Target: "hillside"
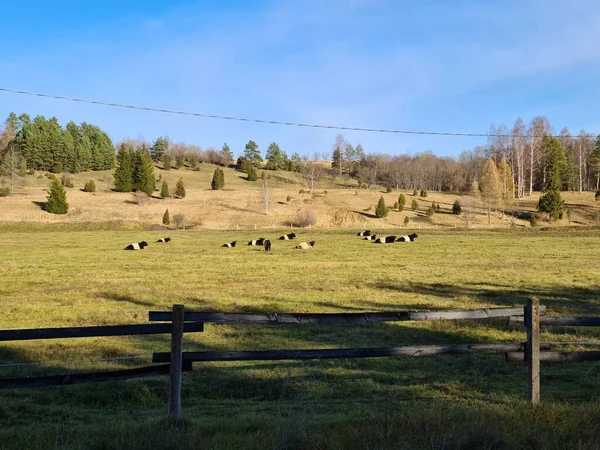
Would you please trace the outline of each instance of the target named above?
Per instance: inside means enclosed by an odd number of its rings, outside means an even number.
[[[317,218],[316,227],[323,228],[354,227],[377,229],[404,227],[405,216],[409,218],[409,228],[457,228],[465,226],[465,217],[452,215],[452,205],[457,198],[463,204],[469,202],[465,197],[445,193],[429,192],[426,198],[412,197],[412,191],[403,190],[386,193],[379,187],[360,189],[354,180],[323,178],[311,196],[307,191],[306,184],[298,174],[287,172],[269,172],[270,201],[270,214],[266,215],[260,178],[257,182],[246,182],[245,175],[230,168],[225,168],[225,189],[212,192],[210,185],[215,165],[201,164],[198,172],[185,169],[165,171],[155,167],[155,177],[167,180],[172,193],[178,179],[183,179],[188,195],[183,199],[160,199],[158,193],[142,205],[138,205],[132,194],[113,192],[111,171],[81,173],[73,175],[74,187],[66,189],[70,209],[66,216],[49,214],[42,209],[50,182],[41,172],[17,179],[14,196],[0,198],[0,222],[121,222],[125,227],[129,223],[139,222],[160,225],[165,209],[169,209],[171,216],[183,213],[186,225],[208,229],[280,228],[298,225],[298,213],[307,210],[314,212]],[[600,223],[600,208],[591,192],[577,193],[563,192],[563,198],[571,215],[570,221],[566,218],[552,225],[590,226]],[[492,211],[491,228],[530,227],[529,217],[535,210],[539,194],[514,201],[508,214]],[[401,192],[407,197],[407,205],[402,213],[391,209],[388,217],[380,220],[375,217],[375,206],[382,195],[390,209],[397,200]],[[488,228],[487,212],[479,201],[471,226],[475,228]],[[81,191],[87,180],[95,180],[98,192],[88,193]],[[440,211],[428,218],[425,213],[432,201],[440,204]],[[413,212],[410,207],[413,198],[419,202],[419,208]],[[539,226],[549,225],[541,220]]]

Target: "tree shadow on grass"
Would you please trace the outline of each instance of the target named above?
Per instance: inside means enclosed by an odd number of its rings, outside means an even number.
[[[32,201],[32,204],[39,207],[40,209],[45,210],[46,204],[46,202],[36,201]]]

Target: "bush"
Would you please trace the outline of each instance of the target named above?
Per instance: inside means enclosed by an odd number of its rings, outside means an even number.
[[[399,210],[400,206],[397,200],[394,204],[393,208],[396,210]]]
[[[386,189],[386,193],[390,193],[392,192],[392,188],[391,187],[387,187]]]
[[[595,196],[595,200],[598,201],[600,200],[600,190],[598,190],[597,192],[596,190]]]
[[[538,222],[536,214],[531,214],[530,219],[530,226],[532,227],[536,227],[538,224]]]
[[[134,201],[137,205],[142,206],[148,202],[149,198],[149,197],[147,193],[143,191],[135,191],[133,194],[134,198]]]
[[[51,172],[55,174],[57,173],[61,173],[63,170],[63,164],[59,162],[53,165]]]
[[[52,182],[45,207],[45,211],[55,214],[67,214],[69,206],[67,202],[65,190],[60,181],[56,179]]]
[[[49,172],[47,172],[44,176],[50,180],[55,180],[56,178],[57,177],[53,174]]]
[[[398,211],[403,211],[404,207],[406,204],[406,196],[405,198],[404,194],[400,194],[399,198],[398,199]]]
[[[73,188],[74,186],[74,184],[72,179],[69,175],[65,174],[63,174],[63,176],[61,178],[61,183],[64,187]]]
[[[177,228],[185,228],[185,215],[181,213],[177,213],[173,218],[173,220]]]
[[[292,199],[292,197],[288,195],[286,198],[286,202],[290,202]]]
[[[419,195],[418,194],[417,188],[416,190],[415,188],[412,195],[415,196]]]
[[[427,191],[423,189],[420,192],[420,196],[424,198],[427,197]]]
[[[93,180],[89,180],[85,185],[84,187],[84,191],[87,192],[96,192],[96,186],[94,181]]]
[[[257,181],[258,177],[258,175],[256,167],[250,164],[248,164],[247,169],[247,180],[250,181]]]
[[[306,209],[298,212],[296,219],[296,225],[304,227],[315,225],[317,222],[317,215],[315,211]]]
[[[410,221],[409,217],[407,216],[405,216],[404,221],[404,225],[407,226],[408,226],[408,225]]]
[[[224,185],[224,173],[220,168],[216,168],[214,172],[213,177],[211,184],[211,189],[216,190],[217,190],[221,189]]]
[[[415,199],[414,199],[411,204],[411,208],[414,212],[415,211],[418,209],[419,205],[418,201]]]
[[[31,175],[35,175],[35,170],[33,168],[29,168],[27,171],[27,174]]]
[[[185,198],[186,194],[186,192],[184,184],[182,179],[180,178],[177,183],[176,186],[175,197],[180,198]]]
[[[299,192],[299,194],[303,194],[306,192],[302,189],[300,189]]]
[[[171,159],[169,155],[165,154],[163,157],[163,169],[166,170],[171,170]]]
[[[460,215],[462,211],[462,208],[460,203],[458,199],[453,203],[452,209],[452,213],[455,215]]]
[[[27,174],[28,173],[26,160],[23,160],[20,167],[18,175],[21,177],[25,177]]]
[[[0,190],[0,197],[7,197],[11,192],[11,188],[9,187],[1,187]]]
[[[383,218],[387,216],[389,212],[389,208],[386,205],[383,196],[381,196],[375,211],[375,214],[377,218]]]
[[[168,184],[165,180],[162,184],[161,189],[161,198],[166,198],[170,197]]]
[[[434,211],[433,207],[430,206],[426,211],[426,216],[429,217],[433,216],[434,215]]]
[[[166,226],[170,225],[170,220],[169,211],[167,208],[163,216],[162,221],[163,225],[167,225]]]

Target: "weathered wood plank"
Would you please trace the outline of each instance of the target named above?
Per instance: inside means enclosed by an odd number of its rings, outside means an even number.
[[[87,383],[91,383],[122,380],[151,376],[164,375],[169,373],[169,364],[165,364],[139,368],[87,373],[79,373],[50,376],[20,378],[0,379],[0,389],[52,386]],[[191,371],[192,367],[191,363],[186,363],[183,368],[184,371]]]
[[[536,406],[540,401],[540,319],[539,298],[533,297],[528,300],[528,304],[524,309],[524,316],[527,329],[527,343],[525,351],[525,356],[527,363],[527,400]]]
[[[545,352],[540,352],[540,361],[545,362],[568,362],[591,361],[600,361],[600,351],[585,351],[561,352],[543,351]],[[526,357],[524,352],[510,352],[506,354],[506,360],[512,362],[526,362]]]
[[[523,315],[523,307],[516,308],[493,308],[468,310],[412,311],[349,313],[300,313],[296,314],[280,313],[257,314],[249,313],[192,312],[185,312],[184,320],[189,322],[228,323],[251,324],[350,324],[380,322],[438,320],[469,319],[504,318]],[[149,321],[172,321],[172,312],[150,311],[149,316]]]
[[[210,361],[235,361],[258,360],[298,360],[321,359],[358,358],[385,357],[410,357],[444,355],[455,355],[501,353],[524,351],[524,343],[492,343],[484,344],[429,345],[419,346],[372,348],[330,349],[273,350],[261,351],[221,351],[183,352],[183,360],[191,362]],[[170,361],[170,352],[158,352],[153,354],[153,362],[157,363]]]
[[[172,313],[173,319],[172,324],[170,362],[170,380],[169,393],[168,416],[172,422],[178,422],[181,417],[181,396],[182,374],[182,364],[183,360],[182,355],[183,347],[184,309],[184,305],[174,305]]]
[[[600,326],[600,317],[569,316],[559,317],[552,317],[542,316],[540,319],[540,324],[546,326]],[[512,326],[520,326],[524,325],[524,317],[509,317],[508,324]]]
[[[166,334],[171,332],[171,324],[147,324],[125,325],[56,328],[28,329],[0,330],[0,341],[13,341],[43,339],[76,338],[133,335],[162,334]],[[203,323],[186,323],[184,327],[184,332],[203,332]]]

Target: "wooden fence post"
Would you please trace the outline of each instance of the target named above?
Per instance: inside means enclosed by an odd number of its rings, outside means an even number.
[[[179,421],[181,416],[181,395],[182,373],[183,330],[184,318],[184,305],[173,305],[172,316],[171,348],[170,357],[170,374],[169,397],[168,415],[170,421],[175,422]]]
[[[527,400],[536,406],[540,401],[540,306],[538,297],[533,297],[528,299],[528,303],[524,310],[524,317],[527,330],[527,342],[525,356],[527,363]]]

